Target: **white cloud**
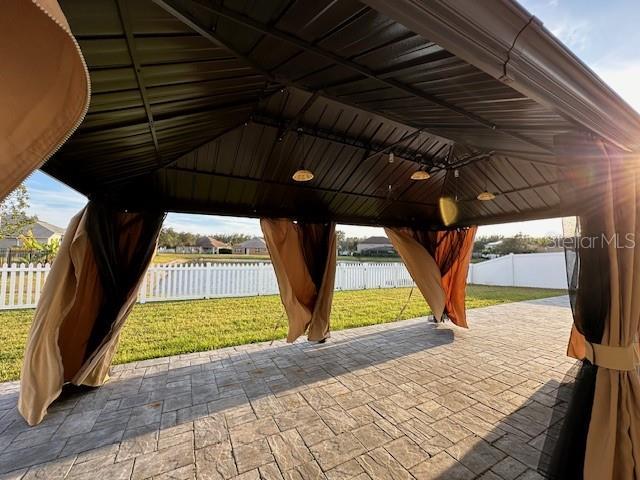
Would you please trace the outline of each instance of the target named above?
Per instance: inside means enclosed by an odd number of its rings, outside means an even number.
[[[30,197],[28,210],[31,215],[36,215],[39,219],[61,227],[66,227],[70,219],[74,215],[86,204],[87,200],[85,196],[81,194],[52,178],[38,171],[33,174],[25,183]]]
[[[549,235],[558,235],[562,234],[562,219],[557,218],[552,219],[536,220],[532,221],[501,224],[494,225],[480,226],[476,236],[489,236],[493,235],[512,236],[521,233],[532,236],[537,237]]]
[[[169,213],[164,224],[167,227],[171,227],[178,231],[185,231],[200,234],[214,234],[237,233],[242,233],[250,235],[261,235],[259,220],[254,218],[247,218],[229,217],[210,215],[197,215],[173,213]]]
[[[573,51],[577,53],[584,51],[588,48],[591,37],[592,37],[591,26],[589,22],[585,20],[578,20],[574,18],[566,18],[568,19],[556,20],[549,23],[548,27],[550,31],[568,47]]]
[[[593,70],[629,104],[638,112],[640,112],[640,57],[634,61],[615,62],[593,66]]]

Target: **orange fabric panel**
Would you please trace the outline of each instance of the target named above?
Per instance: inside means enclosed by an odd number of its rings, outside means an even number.
[[[461,327],[467,328],[465,301],[466,297],[466,289],[469,266],[473,249],[474,240],[477,229],[475,226],[464,230],[439,231],[435,256],[436,263],[440,266],[442,275],[442,284],[446,298],[445,311],[452,322]],[[454,260],[446,271],[442,272],[443,260],[453,255]]]
[[[0,78],[0,169],[0,199],[4,198],[28,175],[42,164],[66,139],[83,119],[89,104],[90,84],[88,73],[81,53],[70,31],[61,9],[55,0],[4,0],[2,4],[2,13],[0,17],[0,58],[3,66]]]
[[[477,227],[471,227],[467,229],[435,231],[406,228],[385,228],[387,235],[398,252],[425,299],[430,306],[436,318],[440,319],[445,312],[452,322],[461,327],[467,328],[465,302],[467,276]]]
[[[581,334],[573,324],[567,350],[567,356],[577,359],[581,360],[585,358],[585,340],[584,335]]]

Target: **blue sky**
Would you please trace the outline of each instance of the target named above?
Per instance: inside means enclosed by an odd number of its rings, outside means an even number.
[[[640,112],[640,0],[522,0],[521,4],[542,21],[546,27],[560,39],[636,110]],[[31,212],[43,220],[65,227],[69,220],[86,202],[86,198],[57,181],[40,172],[36,172],[26,182],[31,197]],[[259,235],[260,229],[257,219],[195,215],[176,214],[170,213],[165,224],[180,230],[209,234],[238,232]],[[478,235],[496,234],[509,235],[522,232],[532,235],[561,233],[561,224],[559,219],[546,220],[480,227]],[[346,225],[338,227],[349,235],[360,236],[380,234],[382,229]]]

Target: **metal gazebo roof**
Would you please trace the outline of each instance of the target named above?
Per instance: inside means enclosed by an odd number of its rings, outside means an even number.
[[[558,192],[559,169],[567,164],[554,153],[553,136],[582,129],[631,152],[640,146],[640,118],[521,7],[508,0],[477,2],[441,1],[267,0],[261,1],[153,0],[65,0],[60,2],[88,64],[92,86],[91,106],[83,123],[67,144],[42,169],[87,195],[103,195],[127,209],[162,208],[169,211],[341,221],[345,223],[442,226],[438,205],[440,197],[456,198],[459,225],[548,217],[564,212]],[[314,171],[314,180],[299,184],[290,178],[299,167]],[[496,194],[494,201],[482,202],[475,198],[484,189]],[[432,176],[423,182],[409,179],[420,168]]]

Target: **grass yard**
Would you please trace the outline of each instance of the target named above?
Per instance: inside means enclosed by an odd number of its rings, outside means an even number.
[[[120,363],[262,341],[286,337],[286,318],[281,318],[283,310],[278,296],[253,297],[154,303],[136,305],[122,333],[115,363]],[[410,292],[409,288],[335,292],[332,313],[332,329],[336,330],[395,321]],[[25,342],[34,310],[0,311],[0,381],[15,380],[19,376]],[[467,291],[467,308],[475,308],[510,302],[535,299],[565,294],[562,290],[481,286],[468,286]],[[401,318],[405,319],[427,315],[430,311],[416,288]]]

